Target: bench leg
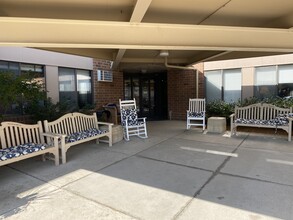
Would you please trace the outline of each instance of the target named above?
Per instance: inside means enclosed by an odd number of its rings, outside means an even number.
[[[65,148],[63,151],[63,148],[61,154],[62,152],[62,164],[65,164],[66,162],[66,153]]]
[[[290,142],[291,141],[292,131],[292,120],[289,120],[288,129],[288,141]]]
[[[112,134],[110,134],[108,135],[109,141],[109,147],[113,146],[112,145]]]
[[[233,137],[231,136],[236,135],[236,131],[237,133],[235,125],[232,123],[231,123],[230,127],[231,125],[230,137]]]

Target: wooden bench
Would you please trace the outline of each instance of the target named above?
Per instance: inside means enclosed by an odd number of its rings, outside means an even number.
[[[93,115],[87,115],[80,113],[69,113],[64,115],[55,121],[49,122],[45,119],[44,124],[45,131],[55,134],[59,134],[61,138],[61,142],[59,146],[61,148],[62,160],[62,164],[66,163],[66,153],[68,149],[72,146],[96,139],[97,145],[99,142],[99,138],[104,137],[108,137],[108,141],[105,141],[112,147],[112,124],[110,123],[98,122],[95,112]],[[98,125],[107,125],[107,130],[100,130]]]
[[[59,137],[48,133],[43,133],[43,128],[40,120],[37,124],[31,125],[24,124],[13,122],[2,122],[0,128],[1,149],[0,150],[0,166],[6,165],[15,162],[22,160],[40,155],[43,155],[43,160],[45,159],[44,155],[47,153],[51,153],[54,155],[55,165],[59,165],[59,156],[58,141]],[[44,136],[48,138],[48,142],[46,144]]]
[[[230,116],[231,128],[231,135],[236,134],[237,127],[241,126],[248,127],[270,128],[281,129],[285,130],[288,134],[288,141],[291,141],[292,127],[292,107],[288,108],[283,108],[277,107],[271,104],[262,103],[253,104],[248,106],[242,107],[235,106],[235,113]]]

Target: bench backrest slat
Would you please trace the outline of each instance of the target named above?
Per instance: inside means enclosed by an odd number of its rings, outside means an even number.
[[[41,123],[40,120],[37,124],[31,125],[24,124],[13,122],[2,122],[0,127],[0,131],[1,147],[4,148],[15,146],[28,143],[44,143],[44,138],[39,134],[43,133],[43,128]]]
[[[276,117],[280,114],[287,114],[292,112],[292,107],[288,108],[283,108],[277,107],[271,104],[263,103],[256,103],[258,104],[253,104],[248,106],[242,107],[235,106],[235,117],[238,118],[249,119],[268,120],[272,119]]]
[[[82,131],[86,130],[90,128],[98,128],[98,123],[97,118],[95,113],[92,115],[87,115],[80,113],[69,113],[64,115],[55,121],[49,122],[46,119],[44,122],[45,131],[60,134],[64,134],[68,135],[73,133]]]

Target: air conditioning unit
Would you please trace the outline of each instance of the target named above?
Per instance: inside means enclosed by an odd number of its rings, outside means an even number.
[[[112,82],[113,80],[113,72],[108,70],[97,70],[97,73],[98,81],[108,82]]]

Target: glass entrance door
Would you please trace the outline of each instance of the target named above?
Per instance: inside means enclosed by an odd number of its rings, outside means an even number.
[[[141,81],[141,97],[142,95],[141,104],[141,115],[144,116],[153,117],[155,112],[154,111],[155,107],[154,86],[155,82],[154,79],[142,78]]]
[[[140,117],[146,117],[150,120],[156,120],[167,119],[167,84],[166,73],[156,73],[154,74],[124,74],[124,91],[125,99],[131,99],[135,98]]]

